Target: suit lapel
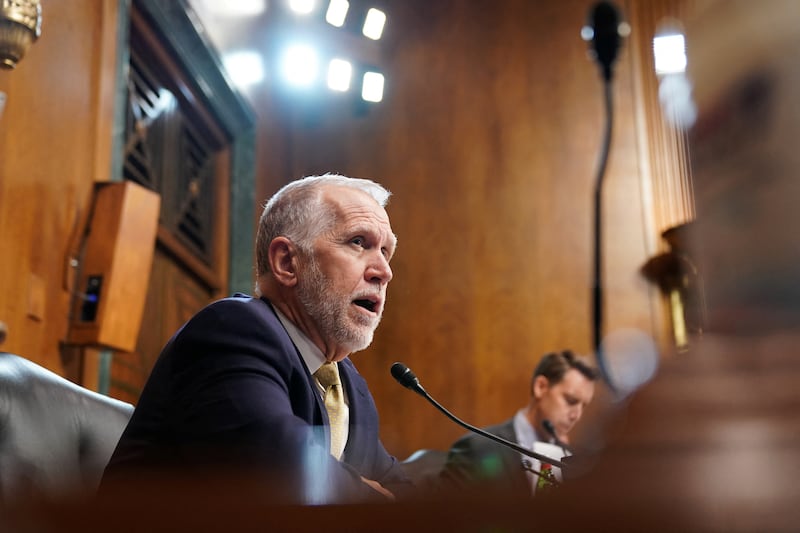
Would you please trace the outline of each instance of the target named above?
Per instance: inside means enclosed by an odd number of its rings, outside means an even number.
[[[530,483],[526,474],[523,468],[523,459],[520,453],[507,447],[503,446],[503,450],[502,457],[505,464],[505,471],[509,474],[510,481],[513,485],[519,487],[520,490],[530,490]],[[514,420],[513,418],[497,427],[495,433],[498,436],[515,443],[519,444],[518,438],[514,429]]]
[[[316,381],[306,364],[304,359],[299,350],[279,318],[271,302],[263,296],[259,299],[265,303],[270,312],[270,320],[274,326],[274,330],[280,332],[284,343],[292,348],[295,358],[295,363],[305,373],[309,394],[314,398],[316,407],[315,420],[321,420],[325,428],[326,438],[330,441],[330,432],[328,416],[323,399],[318,390]]]

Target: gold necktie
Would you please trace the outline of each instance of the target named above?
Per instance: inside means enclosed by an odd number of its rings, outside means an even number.
[[[324,389],[324,403],[329,416],[331,439],[331,454],[338,459],[340,459],[345,447],[345,432],[343,416],[344,399],[341,381],[336,363],[325,363],[313,374]]]

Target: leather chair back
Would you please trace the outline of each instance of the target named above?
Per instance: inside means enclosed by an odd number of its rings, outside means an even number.
[[[439,475],[444,467],[448,456],[448,451],[432,449],[420,449],[411,454],[408,458],[404,459],[401,463],[405,473],[419,489],[429,491],[437,489],[439,484]]]
[[[104,469],[133,411],[133,406],[86,389],[20,356],[0,352],[0,504],[34,498],[53,500],[75,499],[93,494],[98,485]]]

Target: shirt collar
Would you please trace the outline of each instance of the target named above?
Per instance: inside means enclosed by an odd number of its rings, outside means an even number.
[[[514,417],[513,422],[514,429],[517,439],[519,445],[531,450],[533,449],[534,443],[540,440],[535,429],[530,423],[525,415],[525,408],[518,410]]]
[[[313,375],[326,361],[325,357],[321,350],[292,322],[276,307],[272,306],[278,318],[286,330],[291,340],[297,348],[309,371]]]

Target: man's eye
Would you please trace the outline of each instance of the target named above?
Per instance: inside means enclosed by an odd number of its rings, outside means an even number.
[[[364,240],[362,237],[356,237],[351,240],[351,243],[355,244],[357,246],[364,246],[365,241]]]

